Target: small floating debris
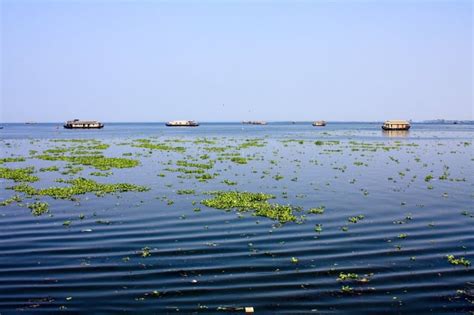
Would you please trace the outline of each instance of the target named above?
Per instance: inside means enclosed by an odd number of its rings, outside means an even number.
[[[384,130],[409,130],[411,126],[410,125],[409,121],[405,120],[386,120],[382,126],[383,131]]]
[[[199,126],[199,123],[193,120],[173,120],[175,121],[170,121],[166,123],[166,126],[171,127],[195,127]]]
[[[322,127],[326,126],[326,122],[323,120],[319,120],[321,121],[314,121],[312,124],[313,126]]]
[[[75,120],[68,121],[64,124],[64,128],[69,129],[100,129],[104,127],[104,124],[98,121],[88,121],[84,120],[74,119]]]

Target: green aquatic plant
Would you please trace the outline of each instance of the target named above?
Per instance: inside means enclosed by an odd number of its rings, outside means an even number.
[[[35,158],[52,161],[63,161],[78,165],[84,165],[93,167],[100,170],[109,170],[112,168],[131,168],[136,166],[140,163],[136,160],[124,158],[111,157],[107,157],[100,155],[80,156],[76,156],[54,155],[43,154],[41,155],[36,155]]]
[[[357,280],[359,277],[359,275],[355,273],[348,273],[340,272],[340,273],[337,279],[339,281]]]
[[[49,166],[51,167],[40,168],[39,171],[42,172],[46,172],[59,171],[59,168],[56,166]]]
[[[140,252],[139,251],[141,257],[146,258],[146,257],[150,257],[151,255],[150,249],[149,247],[145,247],[143,248],[142,248]]]
[[[307,213],[310,214],[323,214],[325,210],[325,207],[323,206],[319,206],[321,207],[313,208],[309,209]]]
[[[31,204],[27,204],[27,206],[31,211],[31,213],[35,216],[39,216],[49,212],[49,207],[48,203],[44,202],[37,201]]]
[[[65,187],[53,187],[42,189],[37,189],[25,184],[13,186],[12,189],[18,192],[22,192],[32,196],[34,195],[45,196],[49,196],[56,199],[72,199],[74,196],[89,193],[94,193],[98,196],[100,196],[111,193],[133,191],[141,192],[149,190],[147,187],[124,183],[112,184],[106,184],[98,183],[90,179],[81,178],[71,179],[73,180],[61,180],[62,183],[71,184],[71,186]]]
[[[186,148],[181,146],[171,146],[167,144],[161,143],[154,143],[150,141],[152,140],[146,139],[136,139],[132,145],[134,147],[140,148],[144,148],[152,150],[172,151],[182,153],[186,151]]]
[[[457,258],[456,259],[454,255],[447,255],[446,257],[449,263],[450,263],[453,265],[462,265],[466,267],[469,267],[471,264],[471,262],[463,257]]]
[[[297,217],[293,213],[294,208],[289,205],[272,204],[267,201],[276,197],[269,194],[232,191],[216,191],[208,193],[215,197],[211,199],[202,200],[201,203],[206,206],[212,208],[228,210],[235,209],[240,212],[253,211],[254,215],[265,217],[284,223],[292,221],[297,221]]]
[[[238,164],[247,164],[247,159],[243,157],[232,157],[230,160],[230,161],[235,163]]]
[[[320,234],[323,230],[322,225],[323,224],[317,224],[314,229],[315,231],[316,232]]]
[[[357,215],[359,216],[350,217],[348,218],[348,222],[353,223],[358,223],[359,221],[364,219],[366,217],[363,215]]]
[[[182,168],[166,168],[163,170],[167,171],[172,172],[180,172],[184,174],[204,174],[205,172],[205,170],[201,169],[189,169],[181,167]]]
[[[0,202],[0,206],[6,206],[12,204],[14,202],[21,202],[22,200],[19,195],[15,195],[10,198],[4,200]]]
[[[194,194],[196,193],[195,190],[191,189],[185,189],[181,190],[178,190],[177,193],[179,195]]]
[[[434,177],[430,174],[426,176],[424,180],[426,182],[430,182],[433,178]]]
[[[341,287],[341,292],[346,294],[351,293],[353,293],[353,288],[347,285],[345,285]]]
[[[195,178],[199,180],[198,181],[202,182],[206,182],[206,181],[214,178],[216,176],[211,174],[205,173],[201,175],[196,175]]]
[[[93,176],[103,177],[107,177],[113,174],[112,172],[91,172],[90,175]]]
[[[212,161],[209,163],[193,163],[183,160],[178,160],[176,163],[176,165],[183,167],[190,167],[204,169],[209,169],[213,168],[214,165]]]
[[[12,180],[16,182],[35,182],[39,180],[38,176],[30,175],[34,173],[34,169],[33,167],[21,168],[8,168],[0,167],[0,178],[2,178]]]
[[[85,168],[81,167],[75,167],[71,165],[68,165],[64,168],[66,169],[62,172],[60,173],[63,175],[74,175],[80,172]]]
[[[237,148],[238,150],[252,147],[264,147],[266,143],[261,139],[247,139],[242,143],[237,146]]]
[[[227,185],[232,186],[237,185],[237,182],[225,179],[226,180],[224,180],[221,182]]]
[[[15,162],[23,162],[27,160],[23,157],[8,157],[6,158],[1,158],[0,160],[0,164]]]
[[[279,174],[278,174],[274,176],[273,175],[273,179],[277,180],[278,181],[284,178],[285,177]]]

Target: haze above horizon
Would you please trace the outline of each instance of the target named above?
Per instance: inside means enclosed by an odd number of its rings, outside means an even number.
[[[107,121],[153,122],[180,119],[191,119],[208,122],[254,120],[281,121],[307,121],[323,119],[329,121],[382,121],[388,119],[412,119],[416,121],[441,118],[459,120],[473,120],[472,2],[468,0],[448,1],[279,1],[275,2],[259,1],[92,1],[1,0],[0,55],[0,122],[57,122],[77,118]]]

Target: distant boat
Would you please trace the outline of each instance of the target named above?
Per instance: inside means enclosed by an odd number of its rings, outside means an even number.
[[[199,123],[193,120],[173,120],[175,121],[170,121],[166,123],[166,126],[171,127],[195,127],[199,126]]]
[[[382,126],[383,131],[384,130],[409,130],[410,128],[411,127],[409,122],[405,120],[386,120]]]
[[[323,120],[319,121],[315,121],[311,124],[314,126],[322,127],[326,126],[326,122]]]
[[[268,123],[265,121],[242,121],[242,124],[258,125],[265,125]]]
[[[77,119],[75,119],[71,121],[67,121],[64,125],[64,128],[69,129],[100,129],[104,127],[104,124],[100,122],[96,121],[85,121]]]
[[[28,125],[31,124],[36,124],[36,122],[32,121],[28,121],[24,123]]]

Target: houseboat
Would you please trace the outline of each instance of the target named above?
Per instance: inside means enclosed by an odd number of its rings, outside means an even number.
[[[75,119],[71,121],[67,121],[64,125],[64,128],[69,129],[100,129],[104,127],[104,124],[100,122],[96,121],[88,121],[76,119]]]
[[[166,126],[171,127],[195,127],[199,126],[199,123],[195,121],[191,120],[177,120],[173,121],[170,121],[166,123]]]
[[[411,126],[410,127],[410,122],[405,120],[386,120],[382,126],[383,131],[384,130],[409,130]]]
[[[319,121],[314,121],[312,124],[313,126],[322,127],[326,126],[326,122],[323,120]]]
[[[268,123],[265,121],[242,121],[242,124],[258,125],[265,125]]]

